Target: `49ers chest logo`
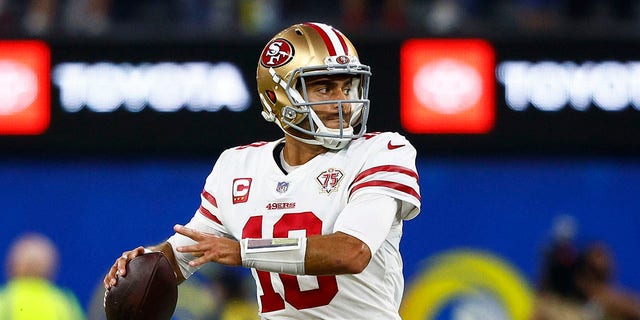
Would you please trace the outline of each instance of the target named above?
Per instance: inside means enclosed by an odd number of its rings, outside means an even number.
[[[278,67],[283,65],[289,62],[293,58],[295,53],[293,45],[287,40],[282,38],[277,38],[268,43],[262,52],[260,61],[263,66],[268,68],[271,67]]]
[[[330,168],[318,175],[316,179],[319,184],[320,184],[322,192],[326,192],[328,194],[338,189],[339,184],[342,179],[344,175],[342,171],[334,168]]]

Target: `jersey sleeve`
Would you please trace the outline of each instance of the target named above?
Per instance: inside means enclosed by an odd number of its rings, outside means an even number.
[[[225,227],[221,219],[215,194],[218,192],[214,181],[218,181],[219,173],[223,171],[222,165],[225,154],[223,153],[219,158],[212,171],[207,178],[204,188],[200,195],[200,205],[191,219],[185,226],[202,232],[232,238],[231,234]],[[181,271],[185,279],[189,278],[198,268],[190,267],[188,262],[196,258],[190,253],[181,253],[176,251],[177,247],[195,244],[195,241],[185,236],[176,233],[167,240],[172,246],[173,251]]]
[[[193,260],[197,257],[190,253],[184,253],[176,251],[176,248],[195,244],[196,242],[190,238],[180,234],[175,233],[166,241],[171,244],[173,252],[181,272],[184,278],[187,279],[200,268],[196,267],[189,266],[189,261]],[[200,214],[196,213],[192,218],[184,227],[197,230],[201,232],[218,235],[219,236],[224,236],[228,237],[228,235],[221,232],[216,228]]]
[[[348,203],[342,211],[334,226],[334,232],[337,231],[345,233],[355,237],[367,244],[372,254],[378,250],[387,236],[396,215],[398,208],[398,200],[385,195],[363,194],[363,195]],[[377,223],[362,223],[367,221],[374,221]]]
[[[401,201],[401,217],[406,220],[414,218],[420,212],[421,199],[419,187],[419,178],[416,168],[416,150],[404,136],[396,133],[382,133],[363,143],[362,148],[366,148],[366,159],[362,168],[349,186],[349,202],[364,194],[384,194]]]

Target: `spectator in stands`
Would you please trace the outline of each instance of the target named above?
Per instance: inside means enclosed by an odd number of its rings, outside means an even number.
[[[637,295],[614,284],[613,277],[615,265],[612,253],[609,247],[603,241],[592,241],[580,251],[575,243],[576,224],[571,216],[561,216],[556,219],[553,228],[553,239],[542,260],[541,279],[535,299],[531,320],[640,320],[640,301]]]
[[[58,250],[51,240],[41,234],[27,234],[18,238],[11,246],[6,259],[7,283],[0,291],[0,319],[7,320],[52,320],[56,319],[75,320],[84,320],[84,314],[75,295],[69,291],[58,287],[53,283],[58,263]]]
[[[586,298],[575,285],[574,276],[577,264],[578,254],[578,250],[571,241],[558,241],[553,243],[545,253],[542,263],[541,278],[535,297],[532,320],[595,320],[590,309],[585,308],[587,302]]]
[[[541,262],[540,279],[535,298],[531,320],[597,320],[595,311],[587,307],[587,297],[579,290],[574,280],[580,251],[574,242],[577,226],[575,219],[568,215],[557,216],[553,224],[550,245],[545,249]]]
[[[110,24],[110,13],[112,5],[112,0],[29,0],[26,11],[22,20],[22,27],[27,34],[35,36],[42,36],[51,34],[58,31],[69,34],[100,35],[105,33],[108,29]]]
[[[609,247],[604,242],[598,241],[594,241],[587,246],[580,255],[577,261],[575,273],[575,280],[576,286],[584,295],[588,300],[590,305],[598,311],[601,316],[599,319],[611,320],[633,320],[640,319],[640,299],[637,295],[615,284],[614,283],[614,273],[615,265],[612,252]]]

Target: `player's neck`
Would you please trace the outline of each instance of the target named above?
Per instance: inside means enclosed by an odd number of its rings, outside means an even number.
[[[285,138],[285,145],[283,151],[284,160],[291,166],[297,166],[302,165],[309,161],[318,155],[322,154],[328,151],[325,147],[318,145],[313,145],[302,142],[295,139],[287,135]]]

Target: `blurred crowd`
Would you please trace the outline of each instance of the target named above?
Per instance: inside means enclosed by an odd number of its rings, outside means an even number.
[[[331,24],[352,35],[378,37],[385,36],[446,35],[469,34],[490,36],[530,34],[536,35],[589,34],[597,35],[630,36],[640,35],[639,3],[633,0],[321,0],[302,1],[296,0],[0,0],[0,37],[45,37],[68,36],[94,37],[99,36],[119,37],[123,36],[197,38],[241,38],[268,35],[295,22],[306,21],[320,21]]]
[[[56,277],[59,270],[60,257],[57,245],[45,235],[37,233],[25,233],[14,240],[10,247],[5,260],[7,282],[0,286],[0,319],[11,320],[52,320],[56,319],[77,320],[85,320],[84,311],[74,292],[66,288],[60,287],[56,284]]]
[[[612,250],[606,242],[595,240],[579,244],[575,235],[575,223],[572,217],[561,216],[554,226],[553,234],[539,261],[541,267],[530,320],[640,320],[640,296],[616,281],[616,262]],[[57,245],[45,235],[37,233],[26,233],[13,240],[5,259],[7,282],[0,286],[0,319],[15,320],[41,320],[56,319],[79,320],[106,320],[103,306],[104,292],[102,282],[98,283],[85,312],[73,291],[55,284],[60,260]],[[180,297],[172,320],[192,319],[241,320],[255,319],[257,304],[254,294],[255,286],[247,269],[225,267],[214,264],[208,264],[197,274],[179,286]]]
[[[0,284],[0,320],[106,320],[103,304],[105,295],[102,281],[96,284],[96,289],[86,309],[80,304],[75,292],[58,284],[57,277],[61,263],[59,247],[53,240],[44,234],[33,232],[25,232],[13,240],[5,257],[6,282]],[[193,276],[179,286],[179,297],[172,320],[242,320],[255,319],[257,312],[257,303],[255,299],[255,285],[249,271],[245,269],[226,267],[214,264],[208,264],[197,274]]]
[[[617,282],[616,275],[616,262],[612,248],[606,242],[599,240],[591,240],[581,243],[575,237],[575,222],[572,217],[563,216],[559,218],[554,228],[554,236],[549,244],[545,249],[540,261],[541,268],[531,320],[640,320],[640,296],[622,284]]]

